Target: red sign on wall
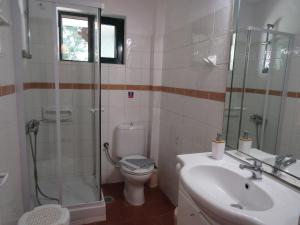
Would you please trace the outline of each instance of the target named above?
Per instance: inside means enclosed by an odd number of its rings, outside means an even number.
[[[134,92],[128,92],[128,98],[134,98]]]

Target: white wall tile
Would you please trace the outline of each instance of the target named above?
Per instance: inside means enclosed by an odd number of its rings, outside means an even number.
[[[192,1],[184,2],[177,0],[167,0],[166,9],[166,16],[163,59],[162,84],[165,86],[220,92],[224,92],[226,86],[227,76],[228,49],[230,41],[229,42],[228,33],[231,28],[231,23],[232,1]],[[177,201],[177,177],[175,176],[176,154],[192,153],[210,151],[211,147],[211,141],[222,128],[224,104],[225,103],[173,94],[162,93],[160,105],[160,140],[158,160],[158,164],[160,180],[160,186],[175,205]],[[204,63],[203,58],[213,54],[217,55],[217,67],[212,67],[208,66]]]
[[[116,65],[111,65],[110,68],[109,79],[109,83],[112,84],[124,84],[126,79],[125,74],[126,76],[125,67],[126,66],[120,65],[122,66]]]

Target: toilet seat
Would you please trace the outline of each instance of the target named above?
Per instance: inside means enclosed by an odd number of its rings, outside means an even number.
[[[154,165],[149,166],[145,168],[133,169],[130,163],[127,162],[126,159],[147,159],[146,157],[139,155],[130,155],[132,156],[127,156],[122,158],[119,162],[120,162],[120,166],[122,170],[126,173],[133,175],[139,176],[146,175],[152,173],[154,169]]]
[[[18,225],[69,225],[70,221],[70,214],[68,210],[69,209],[63,208],[59,205],[55,204],[47,204],[49,205],[38,206],[40,207],[35,207],[33,210],[26,213],[22,215],[18,222]]]

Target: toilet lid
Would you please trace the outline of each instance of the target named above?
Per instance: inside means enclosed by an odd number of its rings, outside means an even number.
[[[134,155],[130,156],[127,156],[121,159],[119,162],[122,170],[130,174],[138,175],[142,175],[151,173],[153,171],[154,167],[154,165],[150,165],[150,166],[144,168],[140,168],[136,169],[131,166],[133,165],[126,161],[128,159],[147,159],[146,157],[139,155]]]
[[[63,209],[60,205],[54,204],[47,204],[49,205],[38,206],[40,207],[35,207],[33,210],[26,213],[19,219],[18,224],[19,225],[69,225],[70,219],[70,215],[68,209],[64,208]]]

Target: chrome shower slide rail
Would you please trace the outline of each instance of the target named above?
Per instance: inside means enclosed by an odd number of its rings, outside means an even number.
[[[29,18],[30,14],[29,7],[29,0],[26,0],[25,2],[26,4],[24,12],[25,19],[26,23],[25,27],[26,37],[26,48],[28,49],[23,49],[22,52],[22,57],[27,59],[31,59],[32,58],[31,47],[31,38],[30,25]]]

